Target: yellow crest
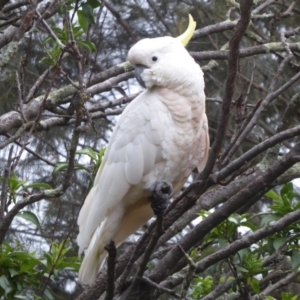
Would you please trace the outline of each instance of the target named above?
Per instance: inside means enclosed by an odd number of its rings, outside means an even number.
[[[196,23],[191,15],[189,13],[189,23],[188,27],[184,33],[177,37],[177,39],[181,42],[183,46],[187,46],[187,45],[192,37],[194,33],[196,27]]]

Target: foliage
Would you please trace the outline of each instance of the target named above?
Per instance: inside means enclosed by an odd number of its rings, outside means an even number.
[[[94,43],[83,39],[87,32],[90,25],[95,23],[93,12],[93,10],[100,6],[100,2],[96,0],[88,0],[85,2],[81,2],[78,7],[78,1],[72,1],[70,0],[60,6],[60,11],[59,11],[61,15],[65,14],[72,10],[76,9],[78,21],[78,25],[72,23],[70,29],[65,21],[63,25],[63,30],[58,27],[51,27],[56,36],[57,40],[53,40],[53,36],[50,36],[44,39],[43,45],[50,44],[50,50],[46,47],[44,48],[48,55],[48,57],[43,57],[40,62],[45,63],[49,65],[56,65],[63,51],[62,45],[67,45],[70,41],[75,42],[79,46],[91,53],[96,51],[96,47]]]
[[[300,226],[299,222],[290,225],[273,235],[261,240],[257,243],[253,243],[251,247],[243,249],[227,259],[210,268],[219,273],[219,284],[234,277],[232,284],[231,292],[244,289],[251,290],[254,295],[260,293],[264,286],[264,279],[273,274],[278,270],[290,272],[292,271],[297,272],[300,266],[300,250],[299,248]],[[252,215],[246,214],[240,215],[234,214],[214,228],[205,238],[202,245],[197,252],[192,251],[192,257],[202,258],[207,252],[207,248],[213,247],[214,251],[221,249],[238,239],[241,234],[246,231],[249,234],[258,230],[263,226],[267,226],[288,213],[296,211],[300,208],[299,201],[300,194],[295,191],[291,182],[282,186],[279,192],[272,190],[268,191],[265,196],[271,199],[272,203],[268,207],[265,212]],[[213,282],[212,275],[204,277],[198,277],[194,279],[193,290],[190,297],[198,299],[208,294],[211,290]],[[290,299],[297,300],[298,296],[285,292],[281,292],[281,299]],[[210,213],[206,211],[201,211],[198,215],[202,218],[206,218]],[[232,276],[226,278],[223,274],[228,272]],[[260,225],[256,225],[255,219],[260,219]],[[270,294],[266,299],[272,299]]]
[[[210,276],[208,276],[204,278],[202,277],[198,277],[194,279],[195,284],[192,285],[193,292],[190,295],[191,297],[195,299],[200,299],[198,298],[203,297],[206,295],[211,291],[213,282],[213,278]]]
[[[42,283],[49,279],[54,281],[60,272],[64,270],[73,271],[77,272],[80,265],[80,259],[77,257],[67,256],[71,248],[67,246],[68,242],[63,242],[58,244],[54,242],[51,245],[49,252],[44,251],[40,256],[35,252],[27,252],[18,241],[15,241],[13,245],[7,243],[3,243],[0,248],[0,297],[4,297],[8,300],[13,299],[31,299],[32,296],[35,299],[41,298],[37,295],[39,294],[43,295],[42,299],[55,299],[51,292],[47,287],[42,292],[41,287],[43,287]]]

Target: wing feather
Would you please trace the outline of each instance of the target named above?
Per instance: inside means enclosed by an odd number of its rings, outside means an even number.
[[[119,120],[115,128],[103,159],[103,162],[96,176],[95,182],[82,208],[78,219],[79,229],[79,234],[77,238],[81,253],[90,243],[96,230],[98,231],[97,235],[102,234],[103,228],[99,231],[101,224],[110,213],[124,198],[131,187],[142,183],[142,177],[152,170],[159,157],[162,158],[160,146],[163,140],[163,132],[162,128],[163,124],[158,120],[158,115],[151,111],[151,120],[145,117],[150,110],[149,105],[149,101],[154,105],[162,106],[152,94],[145,95],[143,93],[127,106]]]
[[[128,160],[126,161],[125,166],[125,172],[126,180],[132,185],[136,185],[140,183],[144,172],[144,156],[142,144],[140,142],[138,138],[134,139],[134,144],[131,151],[130,155],[128,155]],[[126,153],[129,154],[126,148],[125,149]]]
[[[208,157],[210,145],[209,136],[209,131],[207,117],[205,113],[204,113],[202,117],[203,119],[200,138],[199,142],[198,153],[198,163],[197,168],[200,173],[204,168],[206,164]]]

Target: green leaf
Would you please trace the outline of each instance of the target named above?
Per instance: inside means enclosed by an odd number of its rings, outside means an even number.
[[[256,294],[260,293],[260,288],[258,279],[254,278],[252,278],[251,281],[251,285],[252,289]]]
[[[42,63],[48,65],[48,66],[55,65],[56,61],[51,58],[47,57],[44,57],[38,62],[42,64]]]
[[[52,41],[53,41],[53,40],[52,36],[49,36],[43,40],[42,44],[45,45],[49,42]]]
[[[281,299],[284,300],[296,300],[298,299],[298,295],[295,296],[291,293],[286,292],[282,292],[281,295]]]
[[[68,162],[57,162],[55,165],[54,169],[53,170],[52,174],[55,174],[62,171],[66,170],[68,166]]]
[[[79,10],[78,9],[77,14],[79,24],[84,31],[85,32],[87,32],[88,27],[88,23],[84,17],[84,15],[83,11]]]
[[[93,14],[93,10],[92,6],[87,3],[85,3],[82,5],[82,9],[77,11],[77,15],[79,24],[84,31],[85,32],[87,32],[89,24],[93,24],[95,23]]]
[[[232,216],[229,217],[228,220],[233,223],[237,225],[239,224],[239,221],[237,217],[232,215]]]
[[[24,186],[24,188],[36,188],[49,189],[53,189],[51,185],[44,183],[34,183]]]
[[[99,0],[87,0],[87,4],[89,5],[94,9],[101,6],[101,2],[100,4]]]
[[[84,170],[89,173],[90,173],[90,170],[83,165],[79,164],[75,164],[75,169],[79,169]]]
[[[88,24],[95,24],[94,16],[93,15],[93,8],[90,4],[86,3],[85,2],[82,6],[82,11],[85,19]]]
[[[35,266],[36,264],[32,261],[28,261],[30,260],[23,262],[20,268],[20,273],[24,273],[30,271],[28,270],[32,270]]]
[[[280,216],[276,214],[272,213],[269,214],[264,217],[263,218],[261,221],[260,226],[262,226],[266,225],[266,224],[271,222],[276,221],[281,218],[280,217]]]
[[[52,256],[48,253],[44,251],[44,255],[47,261],[47,264],[46,265],[49,270],[50,270],[51,266],[52,268],[53,263]]]
[[[273,190],[269,190],[265,195],[265,196],[274,200],[279,200],[279,197]]]
[[[14,269],[10,268],[8,269],[11,277],[13,277],[20,274],[19,273],[19,272]]]
[[[276,238],[273,242],[274,249],[277,250],[278,250],[281,245],[282,245],[285,240],[284,238]]]
[[[18,213],[17,216],[29,221],[35,225],[40,229],[41,229],[40,223],[39,220],[35,214],[29,211],[22,211]]]
[[[254,232],[258,229],[257,226],[256,226],[252,223],[249,221],[243,221],[245,222],[241,222],[240,225],[241,226],[242,226],[246,227],[250,229]]]
[[[75,153],[79,154],[86,155],[93,159],[95,161],[97,161],[98,157],[98,153],[96,152],[92,149],[89,147],[87,147],[81,150],[79,150]]]
[[[220,248],[223,248],[228,245],[228,242],[226,238],[218,238],[218,242],[220,246]]]
[[[8,279],[5,275],[1,275],[3,276],[0,276],[0,287],[3,288],[4,292],[5,290],[5,295],[9,294],[13,289],[12,288],[11,284]]]
[[[96,51],[97,49],[95,45],[91,42],[87,41],[77,41],[77,45],[87,50],[91,53]]]
[[[12,193],[17,191],[20,187],[24,185],[25,182],[26,184],[26,181],[19,180],[16,174],[15,173],[11,173],[13,174],[8,179],[8,185],[9,189]]]
[[[241,272],[248,273],[249,271],[243,267],[238,265],[235,265],[236,269]]]
[[[68,36],[67,38],[67,33],[65,32],[66,31],[57,27],[55,27],[51,29],[53,29],[53,31],[54,31],[61,42],[67,42]]]
[[[286,193],[287,195],[289,191],[292,191],[293,193],[293,184],[290,182],[286,184],[281,188],[280,193],[281,197],[283,197]]]
[[[241,262],[243,262],[246,255],[248,255],[250,251],[248,248],[244,248],[246,249],[243,249],[239,251],[238,252],[240,259]]]
[[[48,299],[50,300],[54,300],[54,298],[48,289],[45,289],[44,294],[47,298]]]

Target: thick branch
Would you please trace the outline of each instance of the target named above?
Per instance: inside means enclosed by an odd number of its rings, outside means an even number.
[[[243,58],[261,54],[268,54],[276,51],[281,52],[286,52],[286,50],[284,46],[281,42],[275,42],[271,43],[268,43],[257,46],[256,46],[240,49],[238,56],[239,58]],[[191,55],[194,59],[199,60],[225,60],[229,58],[229,50],[216,50],[214,51],[190,52]],[[300,47],[300,43],[288,43],[289,48],[293,51],[299,52]]]
[[[257,177],[239,192],[208,217],[202,221],[191,231],[180,240],[178,244],[187,252],[212,229],[223,221],[240,207],[243,205],[255,195],[263,190],[267,190],[270,185],[276,178],[287,170],[293,165],[300,160],[300,146],[298,145],[279,161],[267,169],[264,173]],[[179,261],[182,257],[182,252],[176,245],[165,257],[149,276],[150,279],[156,282],[159,282],[168,276],[173,268],[175,262]]]

